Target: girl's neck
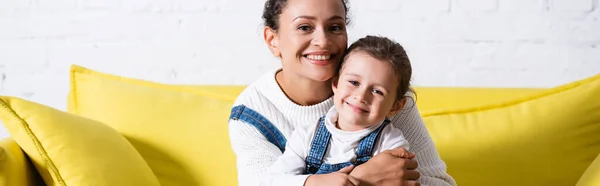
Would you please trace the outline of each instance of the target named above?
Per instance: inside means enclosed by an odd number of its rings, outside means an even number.
[[[343,131],[350,131],[352,132],[362,130],[369,127],[354,125],[353,125],[347,122],[341,121],[340,120],[339,116],[335,123],[335,127]]]
[[[282,70],[276,73],[275,77],[278,84],[288,98],[293,102],[300,105],[308,106],[320,103],[326,100],[332,96],[333,92],[331,86],[331,80],[326,81],[322,82],[311,80],[306,78],[300,77],[292,73],[286,73]]]

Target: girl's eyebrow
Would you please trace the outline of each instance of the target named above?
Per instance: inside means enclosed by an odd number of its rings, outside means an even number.
[[[350,76],[361,77],[360,75],[353,73],[341,73],[344,75]]]

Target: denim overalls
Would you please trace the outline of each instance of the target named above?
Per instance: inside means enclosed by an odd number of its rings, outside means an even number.
[[[337,171],[345,167],[352,165],[357,166],[369,160],[372,156],[376,142],[382,130],[391,121],[387,119],[375,130],[362,139],[359,143],[356,153],[357,157],[354,162],[347,162],[335,164],[327,164],[322,162],[331,138],[331,133],[325,128],[325,117],[321,117],[319,121],[316,132],[314,136],[308,156],[305,160],[305,174],[325,174]],[[241,120],[256,127],[259,131],[262,134],[266,137],[268,141],[275,145],[283,152],[285,151],[286,138],[282,134],[270,121],[260,114],[253,110],[242,105],[239,105],[232,108],[230,119]]]

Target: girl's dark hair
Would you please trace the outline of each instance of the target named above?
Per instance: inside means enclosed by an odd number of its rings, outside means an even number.
[[[343,68],[344,62],[349,55],[354,52],[363,52],[368,55],[379,60],[389,62],[392,68],[394,74],[398,79],[397,100],[402,99],[407,92],[410,91],[414,94],[415,93],[410,86],[410,82],[412,75],[412,69],[410,61],[403,46],[389,38],[377,36],[367,36],[358,40],[349,46],[345,53],[339,68],[340,72]]]
[[[279,18],[281,14],[283,9],[285,8],[287,4],[287,0],[267,0],[265,3],[262,18],[264,22],[264,26],[270,27],[270,28],[274,30],[278,30],[280,25],[279,24]],[[347,0],[341,0],[344,7],[346,24],[350,24],[350,20],[348,14],[349,9]]]

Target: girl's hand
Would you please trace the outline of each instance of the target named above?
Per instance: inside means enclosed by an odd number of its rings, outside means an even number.
[[[359,181],[348,174],[352,171],[354,167],[355,166],[351,165],[340,170],[339,171],[326,174],[310,175],[307,179],[304,185],[307,186],[356,186],[360,185]]]
[[[349,175],[359,180],[363,185],[380,185],[385,186],[389,185],[398,186],[417,186],[421,185],[416,180],[420,177],[420,173],[414,169],[418,167],[417,161],[412,160],[415,156],[415,154],[409,152],[400,146],[399,148],[387,150],[375,156],[368,161],[356,167]]]

